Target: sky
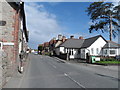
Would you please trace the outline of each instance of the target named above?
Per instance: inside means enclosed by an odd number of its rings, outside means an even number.
[[[58,34],[60,34],[65,36],[68,38],[72,35],[74,35],[75,38],[79,38],[81,36],[85,37],[83,38],[88,38],[94,36],[102,34],[105,39],[109,40],[109,36],[107,32],[105,33],[97,32],[89,33],[89,27],[91,23],[90,17],[89,17],[85,11],[87,8],[91,3],[89,2],[26,2],[25,5],[25,9],[27,25],[27,28],[30,32],[29,37],[29,44],[30,48],[37,49],[37,46],[45,42],[49,42],[53,37],[56,37],[57,39]],[[113,40],[117,42],[117,38],[116,38]]]

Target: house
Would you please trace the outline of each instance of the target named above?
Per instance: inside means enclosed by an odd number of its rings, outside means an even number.
[[[72,59],[79,58],[80,58],[78,54],[80,54],[79,50],[81,47],[84,41],[85,40],[80,37],[79,39],[74,39],[74,36],[72,36],[68,39],[67,39],[61,44],[57,47],[56,46],[56,50],[54,51],[56,51],[56,55],[61,57],[62,59],[62,57],[64,53],[64,59],[66,54],[66,58]],[[67,58],[67,56],[68,56],[68,57]],[[62,56],[61,56],[61,55],[62,55]]]
[[[59,34],[58,36],[58,40],[57,38],[56,43],[54,49],[54,54],[58,56],[59,54],[58,50],[59,52],[59,50],[58,46],[65,42],[67,40],[66,37]]]
[[[49,42],[49,51],[51,55],[51,56],[56,55],[55,50],[56,47],[63,43],[66,39],[66,37],[59,34],[58,37],[57,41],[56,38],[51,39]]]
[[[0,7],[2,7],[1,12],[0,10],[0,15],[2,15],[2,18],[0,18],[0,30],[1,28],[0,33],[0,49],[6,53],[7,60],[6,64],[7,62],[7,75],[5,76],[12,76],[13,72],[18,69],[16,69],[19,64],[20,64],[19,55],[22,52],[20,51],[26,52],[26,51],[28,47],[27,43],[28,41],[28,32],[26,26],[25,14],[24,9],[24,2],[22,2],[19,0],[12,2],[8,2],[8,0],[2,0],[2,3],[0,0],[0,5],[1,3]]]
[[[45,52],[49,52],[49,42],[45,42],[43,46],[43,48]]]
[[[102,54],[102,47],[104,47],[107,43],[107,41],[100,35],[92,37],[91,38],[83,39],[83,37],[81,37],[78,39],[74,39],[74,37],[72,36],[63,43],[56,48],[56,53],[59,57],[61,54],[66,54],[67,56],[67,58],[72,59],[76,59],[80,58],[83,59],[87,59],[87,56],[90,55],[97,56],[101,56]]]
[[[118,44],[112,41],[107,41],[108,43],[104,45],[102,49],[103,49],[103,56],[114,57],[120,55],[120,44]]]
[[[49,43],[49,51],[51,56],[55,55],[54,54],[54,49],[56,42],[56,38],[54,38],[50,40]]]
[[[106,43],[107,45],[107,41],[100,35],[86,39],[85,40],[80,50],[81,50],[81,58],[86,59],[87,59],[87,56],[88,54],[92,56],[102,56],[102,51],[103,53],[102,48]]]

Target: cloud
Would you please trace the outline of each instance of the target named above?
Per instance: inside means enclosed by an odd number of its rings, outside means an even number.
[[[27,27],[30,32],[29,39],[29,43],[30,47],[35,48],[37,47],[37,45],[46,41],[48,41],[53,37],[60,33],[61,31],[62,33],[62,29],[61,27],[58,23],[56,15],[53,14],[48,12],[45,8],[44,5],[40,5],[36,3],[25,3],[26,19],[27,23]]]

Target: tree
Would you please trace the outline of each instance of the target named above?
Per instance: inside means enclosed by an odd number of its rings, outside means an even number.
[[[41,54],[43,53],[41,53],[43,49],[43,48],[42,44],[41,46],[40,44],[38,47],[38,53]],[[39,53],[39,51],[40,51],[40,52]]]
[[[119,22],[118,22],[120,19],[120,17],[118,15],[119,11],[118,13],[118,7],[120,6],[116,6],[115,8],[114,4],[110,3],[100,2],[95,2],[89,5],[91,6],[88,7],[86,11],[88,13],[88,17],[89,15],[91,20],[92,20],[92,23],[89,29],[89,32],[92,33],[94,31],[102,31],[104,33],[105,31],[109,32],[109,36],[111,42],[112,41],[112,37],[116,37],[117,33],[118,30],[120,26],[119,27]]]

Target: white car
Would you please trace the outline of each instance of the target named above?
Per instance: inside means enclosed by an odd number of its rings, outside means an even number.
[[[34,55],[38,55],[37,51],[36,53],[35,51]]]

